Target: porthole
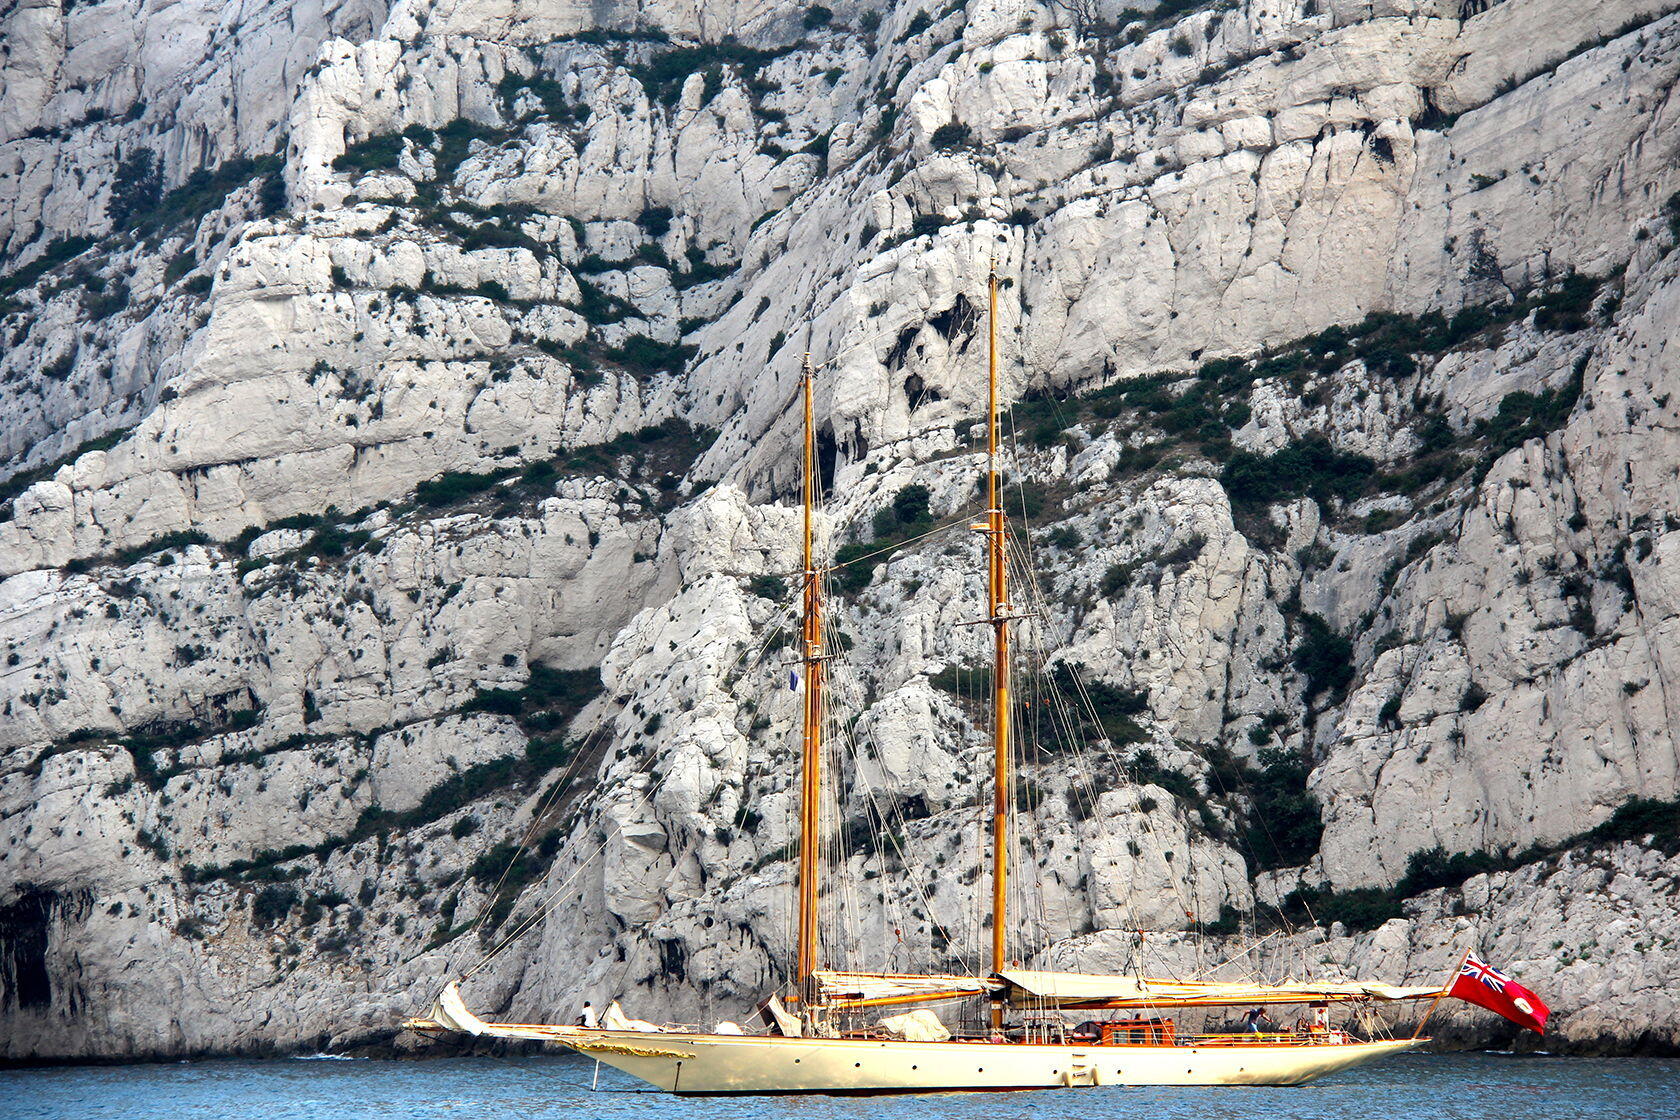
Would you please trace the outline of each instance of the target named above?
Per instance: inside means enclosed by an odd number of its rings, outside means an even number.
[[[855,1068],[861,1068],[861,1062],[857,1062],[853,1064]]]

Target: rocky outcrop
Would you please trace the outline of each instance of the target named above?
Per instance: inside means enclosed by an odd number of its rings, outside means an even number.
[[[1678,756],[1670,725],[1673,324],[1680,322],[1675,109],[1680,13],[1657,0],[1183,4],[1142,16],[1117,4],[546,6],[479,2],[245,8],[226,19],[107,3],[13,8],[0,67],[0,384],[6,509],[0,528],[0,1008],[9,1059],[258,1051],[368,1044],[427,1001],[435,979],[513,938],[467,985],[475,1007],[533,1016],[619,995],[678,1019],[729,1017],[781,978],[788,952],[797,705],[786,666],[801,355],[817,362],[825,555],[852,546],[833,586],[837,720],[832,961],[870,968],[969,968],[979,960],[984,727],[974,514],[987,263],[1003,277],[998,327],[1013,428],[1009,497],[1039,581],[1022,646],[1021,952],[1113,965],[1145,939],[1182,968],[1209,965],[1208,940],[1282,926],[1250,960],[1422,978],[1474,943],[1552,996],[1561,1046],[1673,1047],[1680,1026],[1668,997]]]

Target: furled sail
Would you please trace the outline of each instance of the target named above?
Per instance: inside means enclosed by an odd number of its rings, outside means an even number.
[[[402,1024],[409,1029],[431,1033],[445,1031],[488,1037],[562,1042],[571,1045],[578,1033],[577,1028],[534,1024],[513,1024],[485,1022],[467,1008],[460,994],[458,982],[451,981],[440,993],[426,1017],[408,1019]]]
[[[1431,998],[1439,994],[1439,986],[1406,987],[1381,983],[1338,980],[1275,984],[1244,982],[1188,981],[1047,971],[1011,970],[997,974],[1009,987],[1011,1000],[1045,1002],[1058,1006],[1121,1007],[1171,1004],[1223,1005],[1324,1002],[1371,999],[1385,1001]]]
[[[976,976],[884,974],[817,970],[812,973],[819,1001],[824,1005],[857,1007],[933,1001],[980,995],[1001,987],[997,981]]]
[[[477,1036],[485,1034],[488,1026],[468,1009],[460,995],[458,982],[449,982],[435,1001],[430,1013],[432,1020],[445,1029]]]

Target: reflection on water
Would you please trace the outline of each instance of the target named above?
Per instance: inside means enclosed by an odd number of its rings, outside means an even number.
[[[1480,1054],[1476,1055],[1408,1055],[1299,1088],[1105,1088],[1029,1093],[866,1098],[724,1098],[688,1100],[638,1090],[638,1083],[603,1066],[599,1091],[590,1091],[593,1064],[574,1055],[512,1059],[207,1061],[172,1064],[0,1071],[0,1117],[22,1120],[424,1120],[481,1116],[525,1120],[732,1120],[745,1117],[796,1120],[939,1118],[985,1120],[1049,1117],[1076,1120],[1390,1120],[1401,1116],[1453,1120],[1645,1120],[1680,1116],[1680,1061],[1653,1059],[1588,1059]]]

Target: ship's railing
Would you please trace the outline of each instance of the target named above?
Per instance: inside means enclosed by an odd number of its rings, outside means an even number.
[[[1354,1044],[1364,1040],[1344,1030],[1320,1030],[1316,1031],[1213,1033],[1139,1032],[1110,1032],[1106,1038],[1082,1036],[1074,1032],[1030,1032],[1024,1037],[1017,1033],[1004,1040],[981,1034],[957,1034],[949,1041],[961,1043],[1027,1044],[1103,1048],[1151,1048],[1283,1046],[1307,1047]],[[649,1039],[657,1039],[661,1033],[710,1035],[714,1029],[700,1025],[667,1023],[659,1032],[648,1034]],[[852,1040],[892,1038],[875,1028],[866,1027],[842,1031],[835,1037]],[[431,1021],[414,1020],[410,1029],[437,1028]],[[742,1031],[743,1036],[767,1036],[772,1032],[756,1028]],[[535,1031],[552,1029],[532,1025],[522,1028]],[[562,1027],[558,1033],[570,1030]]]
[[[1070,1034],[1064,1041],[1070,1044],[1083,1044],[1095,1046],[1193,1047],[1290,1046],[1346,1045],[1360,1040],[1347,1032],[1339,1030],[1315,1031],[1216,1033],[1174,1033],[1149,1035],[1138,1032],[1117,1032],[1106,1038],[1080,1038]]]
[[[1177,1047],[1312,1046],[1345,1045],[1365,1041],[1349,1032],[1340,1029],[1269,1032],[1177,1033],[1170,1018],[1138,1024],[1121,1021],[1107,1021],[1100,1035],[1068,1031],[1035,1029],[1024,1032],[1012,1031],[1005,1040],[986,1033],[958,1031],[950,1041],[968,1043],[1060,1045],[1079,1047]],[[713,1035],[715,1029],[701,1024],[667,1023],[661,1025],[660,1033]],[[846,1039],[879,1039],[891,1037],[872,1025],[842,1030],[835,1037]],[[740,1033],[745,1036],[765,1036],[774,1033],[755,1024],[744,1024]],[[428,1021],[414,1020],[413,1028],[437,1026]]]

